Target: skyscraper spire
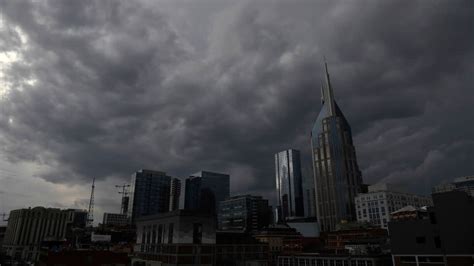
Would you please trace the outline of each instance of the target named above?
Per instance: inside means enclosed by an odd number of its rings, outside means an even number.
[[[324,104],[325,100],[324,85],[322,79],[320,83],[321,83],[321,104]]]
[[[327,65],[326,59],[324,58],[325,71],[326,79],[326,92],[324,93],[325,99],[325,103],[327,103],[330,116],[335,115],[335,105],[333,92],[332,87],[330,82],[330,78]]]

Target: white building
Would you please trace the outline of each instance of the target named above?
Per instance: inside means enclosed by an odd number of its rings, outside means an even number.
[[[409,205],[416,207],[429,206],[433,205],[431,197],[412,194],[402,192],[394,186],[390,184],[375,184],[377,185],[369,186],[368,193],[362,193],[357,195],[355,199],[357,220],[360,222],[368,222],[386,229],[390,219],[390,213]]]

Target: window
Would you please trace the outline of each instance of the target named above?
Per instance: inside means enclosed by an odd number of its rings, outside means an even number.
[[[423,244],[427,241],[426,240],[425,236],[417,236],[416,239],[416,243],[419,244]]]
[[[436,248],[441,248],[441,243],[440,238],[441,237],[438,236],[434,237],[434,243]]]
[[[202,224],[198,223],[194,223],[196,224],[193,224],[193,244],[201,244],[202,242]]]

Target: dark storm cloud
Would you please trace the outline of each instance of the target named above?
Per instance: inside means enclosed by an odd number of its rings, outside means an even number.
[[[0,43],[2,49],[17,51],[24,58],[6,70],[13,88],[2,103],[0,119],[2,151],[12,161],[31,160],[49,166],[49,170],[37,174],[48,181],[77,183],[94,176],[101,178],[116,176],[128,178],[129,174],[139,168],[159,169],[181,177],[201,169],[231,172],[233,191],[259,191],[268,196],[273,186],[273,153],[294,146],[309,155],[309,131],[320,107],[319,88],[322,75],[321,62],[323,55],[327,57],[337,100],[353,127],[357,151],[365,179],[374,182],[382,179],[406,184],[410,189],[426,192],[432,184],[457,176],[474,173],[474,167],[467,162],[473,158],[474,142],[473,116],[470,110],[474,96],[472,89],[473,57],[473,5],[471,1],[429,2],[424,1],[310,2],[247,2],[230,6],[210,20],[207,51],[192,48],[193,41],[180,32],[159,9],[140,2],[98,1],[45,1],[39,2],[1,1],[4,19],[10,28],[0,34],[8,37]]]

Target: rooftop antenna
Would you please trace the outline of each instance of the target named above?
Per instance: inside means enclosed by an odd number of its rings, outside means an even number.
[[[95,182],[95,178],[94,176],[92,184],[90,200],[89,205],[88,212],[88,216],[87,220],[88,226],[92,227],[93,226],[94,214],[93,215],[94,209],[94,198]]]

